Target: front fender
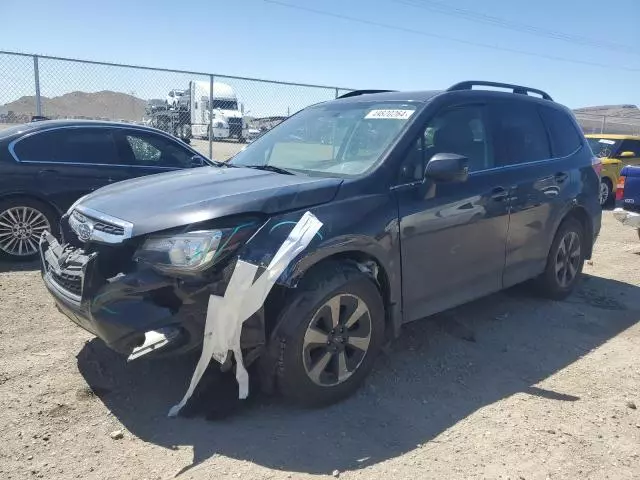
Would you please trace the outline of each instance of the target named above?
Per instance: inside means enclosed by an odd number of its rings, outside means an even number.
[[[376,262],[378,269],[378,280],[397,333],[401,320],[401,287],[400,254],[397,215],[397,209],[392,198],[386,195],[372,195],[364,197],[335,201],[314,207],[308,209],[324,224],[307,248],[295,258],[277,280],[278,285],[294,289],[301,277],[312,267],[325,260],[336,257],[342,259],[349,258],[357,261],[372,260]],[[285,240],[295,224],[307,210],[306,209],[278,215],[269,219],[247,243],[239,254],[239,258],[266,268],[276,252]]]

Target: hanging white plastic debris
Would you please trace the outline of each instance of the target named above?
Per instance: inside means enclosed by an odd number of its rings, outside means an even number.
[[[176,416],[192,395],[212,357],[219,363],[224,363],[229,351],[232,351],[236,362],[236,377],[239,387],[239,398],[243,399],[247,397],[249,392],[249,376],[243,364],[240,342],[242,324],[261,308],[275,282],[293,259],[306,248],[323,224],[310,212],[306,212],[294,227],[265,270],[257,280],[253,281],[258,267],[242,260],[238,260],[223,297],[215,295],[210,295],[205,326],[202,353],[194,372],[188,389],[182,400],[170,410],[169,417]]]

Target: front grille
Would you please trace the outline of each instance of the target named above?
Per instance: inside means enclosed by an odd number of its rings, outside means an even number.
[[[243,120],[242,118],[230,118],[229,117],[228,122],[231,137],[232,136],[241,136],[242,134]]]
[[[49,273],[52,279],[60,288],[73,294],[81,297],[82,291],[82,285],[81,274],[78,270],[78,274],[72,273],[68,270],[65,272],[56,273],[53,269],[49,269]]]
[[[113,235],[122,236],[124,235],[124,228],[120,226],[113,225],[102,222],[94,223],[94,230],[96,230]]]
[[[118,236],[125,236],[125,228],[122,226],[107,222],[74,210],[71,216],[69,225],[73,231],[82,228],[88,229],[89,228],[97,232],[101,232],[109,235]],[[78,235],[78,231],[75,231],[76,235]],[[87,241],[83,237],[81,240]]]

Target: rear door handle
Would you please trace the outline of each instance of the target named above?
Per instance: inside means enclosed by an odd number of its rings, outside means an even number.
[[[491,198],[496,201],[503,201],[508,198],[508,192],[505,188],[501,187],[497,187],[493,189],[491,194]]]
[[[38,176],[44,177],[45,176],[54,176],[58,174],[58,171],[54,169],[43,169],[38,171]]]
[[[555,179],[557,183],[562,183],[568,179],[569,175],[567,173],[561,172],[559,172],[555,174]]]

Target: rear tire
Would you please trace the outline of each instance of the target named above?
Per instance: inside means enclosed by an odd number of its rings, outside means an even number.
[[[332,404],[349,396],[358,388],[372,369],[384,340],[384,305],[378,289],[373,280],[355,267],[347,264],[327,263],[310,272],[302,281],[282,310],[279,319],[278,333],[274,341],[279,342],[279,356],[277,372],[277,383],[279,391],[286,399],[298,404],[311,407]]]
[[[537,289],[543,296],[555,300],[561,300],[570,295],[579,279],[584,263],[584,257],[587,247],[584,241],[584,229],[580,222],[572,218],[563,221],[556,234],[549,252],[544,272],[536,280]]]
[[[14,198],[0,201],[0,259],[11,261],[31,261],[38,257],[39,253],[38,246],[40,237],[45,230],[50,232],[59,239],[58,216],[54,209],[42,202],[28,197]]]
[[[603,208],[606,207],[611,206],[614,200],[615,196],[613,192],[613,185],[612,181],[608,178],[604,178],[601,180],[600,193],[600,203]]]

